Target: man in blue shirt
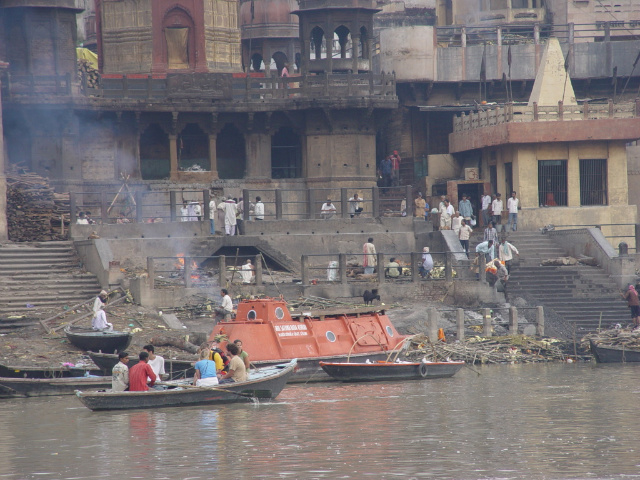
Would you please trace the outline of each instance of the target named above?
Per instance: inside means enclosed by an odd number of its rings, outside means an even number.
[[[488,263],[495,258],[494,240],[489,240],[479,243],[476,247],[476,253],[484,254],[485,258],[485,263]]]

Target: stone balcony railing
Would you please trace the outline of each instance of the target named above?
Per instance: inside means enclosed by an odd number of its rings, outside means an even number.
[[[532,106],[511,104],[491,106],[492,105],[480,106],[478,111],[467,114],[463,113],[453,118],[453,128],[455,133],[502,124],[515,123],[559,121],[574,121],[608,119],[627,119],[640,117],[640,98],[634,102],[618,103],[610,101],[606,104],[592,104],[585,102],[579,105],[565,105],[559,101],[558,106],[548,107],[540,107],[535,102]]]

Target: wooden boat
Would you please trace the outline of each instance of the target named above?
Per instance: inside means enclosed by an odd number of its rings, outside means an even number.
[[[599,344],[590,339],[590,349],[597,363],[623,363],[640,362],[640,349],[636,348],[626,348],[622,345],[613,345]]]
[[[457,373],[465,362],[422,362],[414,363],[405,362],[401,363],[381,361],[368,363],[339,363],[319,362],[322,369],[334,379],[347,382],[387,381],[410,380],[419,380],[451,377]]]
[[[48,379],[74,377],[81,377],[86,374],[95,375],[102,375],[101,371],[92,369],[88,366],[76,367],[60,366],[50,367],[28,366],[13,366],[0,364],[0,377],[19,378],[35,378]]]
[[[290,312],[285,300],[269,298],[240,301],[235,320],[216,324],[209,340],[222,337],[232,340],[241,339],[245,350],[250,354],[251,362],[257,366],[271,365],[298,358],[298,368],[291,381],[327,381],[332,379],[319,367],[319,361],[336,362],[346,361],[385,360],[389,352],[402,346],[405,336],[398,333],[388,317],[379,307],[367,307],[348,310],[343,309],[301,312]]]
[[[45,379],[43,378],[16,378],[4,377],[0,378],[0,398],[29,397],[45,396],[68,395],[74,394],[75,391],[80,389],[87,390],[97,390],[111,387],[112,380],[112,376],[90,376],[86,377],[76,377],[54,378]]]
[[[252,401],[256,399],[272,400],[276,398],[285,386],[296,367],[296,359],[288,363],[251,371],[248,381],[221,385],[213,387],[197,387],[178,382],[171,384],[167,390],[151,390],[143,392],[87,392],[77,391],[76,395],[85,406],[92,410],[119,410],[206,405],[211,405]]]
[[[108,353],[112,353],[125,350],[131,342],[133,334],[129,332],[102,330],[95,330],[77,327],[67,326],[64,330],[68,340],[74,345],[82,350]]]
[[[195,373],[193,365],[197,360],[194,355],[194,360],[181,360],[165,358],[165,371],[169,378],[173,380],[192,377]],[[117,354],[98,353],[89,351],[88,354],[91,359],[104,375],[110,375],[114,366],[119,362]],[[138,363],[137,355],[132,354],[128,363],[129,368]]]

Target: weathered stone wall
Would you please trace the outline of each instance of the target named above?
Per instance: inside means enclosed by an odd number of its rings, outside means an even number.
[[[209,70],[213,72],[241,72],[241,49],[240,30],[238,22],[238,2],[234,0],[204,0],[205,44],[207,63]]]
[[[102,2],[101,22],[102,33],[103,73],[151,73],[153,52],[152,25],[152,11],[151,0],[124,0],[117,2]]]

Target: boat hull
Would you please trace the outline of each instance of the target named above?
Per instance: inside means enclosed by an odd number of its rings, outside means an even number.
[[[165,358],[165,371],[171,380],[176,380],[182,378],[189,378],[194,376],[195,372],[193,365],[196,360],[191,361],[187,360],[178,360]],[[117,354],[98,353],[91,351],[87,351],[88,355],[104,375],[110,375],[114,366],[119,362]],[[129,369],[139,362],[139,359],[131,356],[128,365]]]
[[[56,367],[45,367],[19,366],[9,366],[0,364],[0,377],[14,378],[47,379],[61,378],[78,377],[83,377],[87,372],[92,375],[102,375],[101,371],[90,369],[58,366]]]
[[[590,349],[597,363],[631,363],[640,362],[640,350],[636,349],[630,349],[618,346],[604,345],[597,344],[590,339]]]
[[[151,390],[144,392],[102,392],[88,393],[77,390],[76,394],[80,401],[88,408],[95,411],[106,410],[121,410],[192,406],[213,405],[243,402],[251,402],[256,399],[263,400],[271,400],[276,398],[285,386],[289,377],[295,371],[297,361],[293,360],[291,362],[253,372],[249,380],[245,382],[226,384],[214,387],[187,387],[164,390]]]
[[[47,379],[13,378],[4,377],[0,378],[0,398],[15,398],[66,395],[72,395],[77,390],[97,390],[111,387],[112,380],[112,376],[102,377],[74,377]]]
[[[379,362],[369,363],[339,363],[319,362],[322,369],[331,377],[336,380],[347,382],[387,381],[410,380],[421,380],[451,377],[461,369],[465,362],[406,363]]]
[[[131,342],[133,336],[130,332],[107,331],[95,331],[87,329],[78,329],[66,327],[64,331],[70,343],[79,348],[85,351],[103,352],[112,354],[117,351],[123,351],[128,347]]]

